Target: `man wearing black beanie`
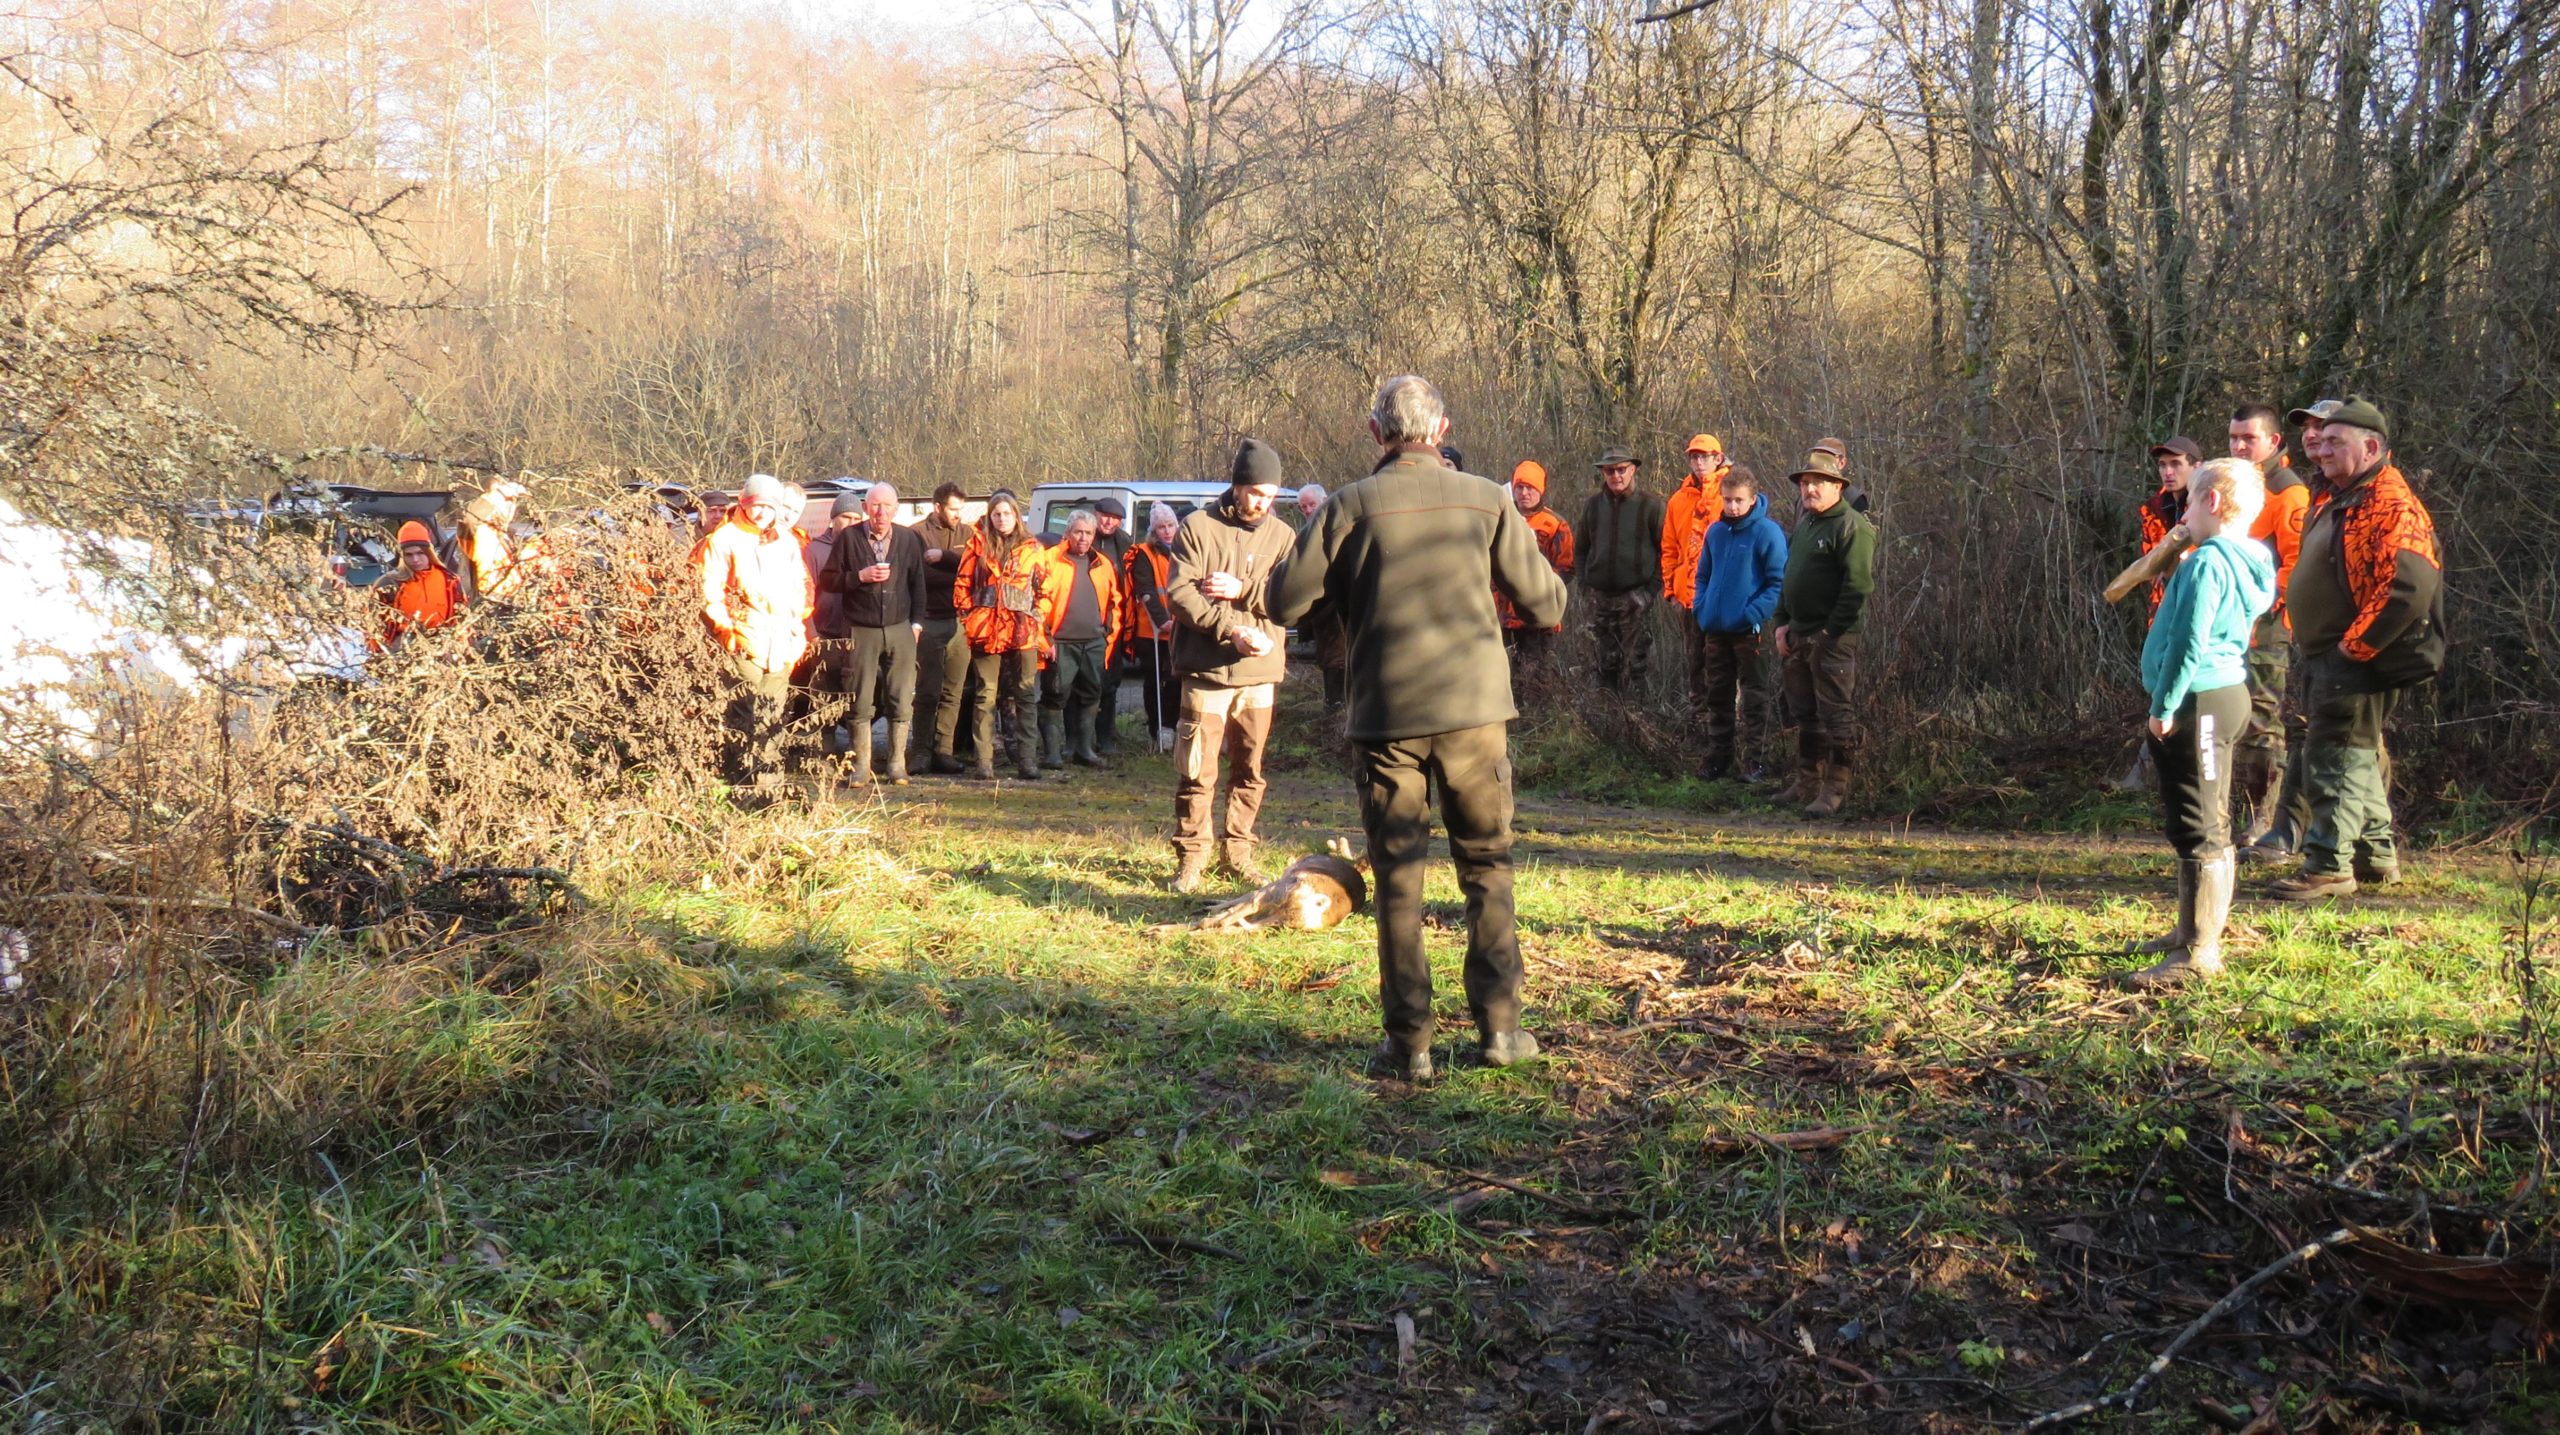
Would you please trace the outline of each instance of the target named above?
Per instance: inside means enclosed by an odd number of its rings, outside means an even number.
[[[1173,843],[1180,863],[1172,888],[1187,893],[1200,889],[1209,860],[1209,820],[1221,753],[1228,769],[1227,801],[1218,857],[1227,874],[1246,883],[1260,883],[1255,822],[1265,789],[1263,766],[1276,686],[1284,671],[1284,627],[1271,619],[1266,595],[1272,570],[1290,548],[1294,532],[1271,512],[1283,475],[1278,453],[1258,440],[1245,439],[1236,453],[1227,494],[1183,519],[1172,553],[1166,597],[1176,617],[1175,660],[1182,677],[1174,756],[1177,781]]]

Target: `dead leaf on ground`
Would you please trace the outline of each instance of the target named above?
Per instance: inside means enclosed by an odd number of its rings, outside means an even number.
[[[1324,991],[1338,986],[1346,977],[1347,970],[1337,970],[1333,972],[1306,977],[1290,985],[1287,990],[1300,993]]]
[[[1398,1348],[1397,1356],[1400,1379],[1410,1380],[1416,1357],[1418,1343],[1414,1321],[1409,1313],[1399,1311],[1392,1317]]]

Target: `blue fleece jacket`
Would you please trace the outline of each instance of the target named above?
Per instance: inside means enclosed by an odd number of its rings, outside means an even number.
[[[2272,605],[2277,583],[2273,559],[2262,542],[2224,532],[2206,541],[2185,557],[2171,575],[2142,652],[2141,670],[2154,718],[2171,717],[2190,695],[2245,682],[2245,661],[2255,620]]]
[[[1738,521],[1720,517],[1708,527],[1695,576],[1693,615],[1701,632],[1736,634],[1757,632],[1767,623],[1777,603],[1787,560],[1787,538],[1779,525],[1768,517],[1768,498],[1758,495],[1749,514]]]

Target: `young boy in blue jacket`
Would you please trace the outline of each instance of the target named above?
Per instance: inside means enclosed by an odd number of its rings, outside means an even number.
[[[1721,516],[1708,527],[1695,574],[1693,616],[1704,641],[1704,694],[1708,749],[1700,775],[1712,782],[1733,773],[1738,759],[1743,780],[1757,782],[1764,776],[1761,755],[1771,696],[1769,673],[1762,652],[1763,630],[1776,606],[1787,561],[1787,538],[1773,518],[1749,468],[1735,465],[1721,480]]]
[[[2178,855],[2178,918],[2171,931],[2134,949],[2163,956],[2156,965],[2123,978],[2128,985],[2152,988],[2220,972],[2221,939],[2235,888],[2236,866],[2228,812],[2232,754],[2250,716],[2246,661],[2256,619],[2272,605],[2277,584],[2273,555],[2247,533],[2265,502],[2264,476],[2252,462],[2225,458],[2205,465],[2188,478],[2184,526],[2195,545],[2169,577],[2142,653],[2141,672],[2150,701],[2147,742],[2159,779],[2166,834]]]

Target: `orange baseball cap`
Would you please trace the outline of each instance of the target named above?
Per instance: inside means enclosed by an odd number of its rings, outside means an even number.
[[[1686,452],[1693,453],[1705,452],[1722,455],[1723,447],[1719,439],[1711,433],[1701,433],[1692,437],[1687,444]]]
[[[1548,474],[1541,464],[1534,461],[1523,461],[1515,466],[1510,479],[1514,484],[1526,484],[1543,493],[1548,489]]]

